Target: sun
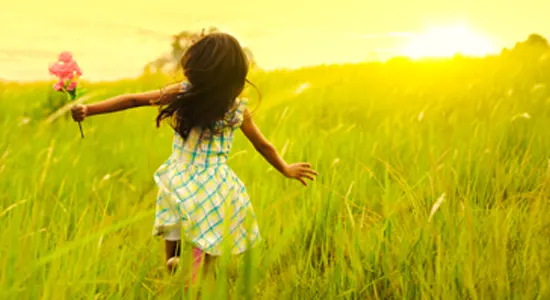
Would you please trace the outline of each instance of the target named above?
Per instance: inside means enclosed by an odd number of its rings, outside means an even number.
[[[414,35],[410,41],[402,50],[402,54],[411,58],[416,59],[430,57],[451,57],[457,54],[461,54],[467,56],[483,56],[495,52],[495,48],[488,38],[470,29],[464,25],[455,25],[457,26],[434,28],[420,34]]]

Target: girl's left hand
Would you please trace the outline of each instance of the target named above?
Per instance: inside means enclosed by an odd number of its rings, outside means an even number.
[[[306,178],[313,181],[318,174],[315,170],[312,169],[310,163],[296,163],[288,165],[285,169],[284,175],[289,178],[298,180],[305,186],[307,186]]]

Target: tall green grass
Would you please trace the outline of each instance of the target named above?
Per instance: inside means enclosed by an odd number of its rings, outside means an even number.
[[[303,299],[545,299],[550,298],[550,185],[550,89],[545,83],[550,74],[527,69],[515,72],[514,64],[503,66],[491,60],[480,62],[336,66],[256,74],[252,77],[264,95],[263,103],[252,103],[256,122],[289,162],[310,161],[321,175],[308,189],[279,176],[238,133],[229,163],[247,185],[264,239],[257,250],[222,264],[215,288],[203,288],[203,293],[213,292],[212,298]],[[151,175],[170,153],[172,134],[168,128],[154,128],[155,108],[143,108],[111,115],[93,117],[83,123],[86,138],[81,141],[76,124],[63,119],[48,127],[35,120],[24,120],[25,114],[47,98],[48,83],[2,85],[0,94],[0,299],[173,299],[184,295],[182,277],[165,274],[162,242],[151,237],[156,189]],[[89,90],[105,90],[104,97],[163,86],[160,78],[87,85]]]

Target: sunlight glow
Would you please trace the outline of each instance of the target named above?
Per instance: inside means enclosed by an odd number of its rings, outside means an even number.
[[[458,26],[435,28],[429,30],[423,33],[413,36],[409,44],[404,47],[402,54],[411,58],[416,59],[430,57],[451,57],[456,54],[460,54],[468,56],[483,56],[494,52],[496,48],[492,44],[487,38],[463,25]]]

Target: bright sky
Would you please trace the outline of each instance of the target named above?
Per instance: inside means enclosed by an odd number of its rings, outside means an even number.
[[[550,39],[550,0],[464,0],[460,1],[440,0],[341,0],[337,1],[315,0],[207,0],[203,1],[175,0],[73,0],[15,0],[2,3],[0,13],[0,78],[16,80],[48,79],[47,66],[62,49],[72,51],[83,69],[85,78],[92,80],[107,80],[138,75],[146,62],[169,50],[170,35],[185,29],[196,29],[214,25],[237,36],[243,44],[251,48],[260,66],[269,69],[281,67],[295,67],[326,63],[353,62],[376,59],[385,59],[392,56],[406,54],[414,57],[441,54],[458,50],[471,53],[497,51],[527,37],[531,33],[538,33]],[[439,41],[444,41],[445,47],[435,45]]]

